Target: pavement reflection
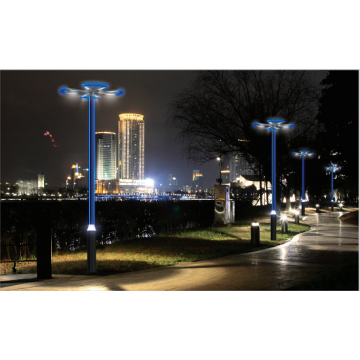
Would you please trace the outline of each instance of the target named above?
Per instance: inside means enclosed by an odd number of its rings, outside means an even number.
[[[41,291],[47,290],[108,291],[120,290],[137,291],[155,291],[216,290],[282,290],[290,287],[303,280],[328,268],[358,259],[358,248],[359,238],[358,227],[354,225],[342,224],[339,219],[341,212],[308,215],[304,220],[311,226],[311,231],[297,235],[294,239],[285,244],[272,248],[244,254],[227,256],[222,258],[189,263],[167,267],[122,274],[99,277],[61,278],[10,286],[0,289],[4,291],[24,290]]]

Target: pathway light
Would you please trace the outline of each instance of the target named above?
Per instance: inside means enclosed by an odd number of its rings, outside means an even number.
[[[295,124],[284,124],[285,120],[274,119],[270,119],[265,123],[260,123],[256,122],[252,124],[255,127],[263,128],[267,130],[271,130],[272,136],[271,146],[272,156],[272,175],[271,179],[272,185],[272,190],[271,225],[271,240],[276,241],[276,130],[293,128]]]

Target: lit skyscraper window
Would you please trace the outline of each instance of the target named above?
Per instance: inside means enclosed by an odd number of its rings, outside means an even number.
[[[144,180],[144,116],[139,114],[120,114],[118,124],[118,179],[123,179]]]
[[[97,180],[111,180],[116,179],[116,133],[110,132],[95,132],[96,156],[96,161],[95,172]]]

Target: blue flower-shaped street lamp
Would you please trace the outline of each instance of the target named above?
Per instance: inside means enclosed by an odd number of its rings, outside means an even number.
[[[333,176],[334,172],[342,168],[332,164],[329,167],[325,167],[326,170],[331,172],[331,211],[333,211],[334,202],[333,189]]]
[[[87,98],[89,101],[89,111],[88,142],[89,180],[88,184],[89,192],[88,202],[89,204],[89,212],[87,234],[87,273],[91,274],[96,272],[96,238],[95,215],[95,100],[101,97],[98,95],[111,95],[120,96],[124,94],[124,90],[120,89],[114,90],[105,90],[110,86],[106,84],[93,82],[82,83],[83,89],[74,89],[65,87],[59,88],[59,93],[63,95],[73,94],[77,95],[81,98]]]
[[[302,210],[301,208],[303,217],[305,214],[305,204],[306,200],[305,193],[305,157],[308,156],[312,156],[315,154],[313,153],[309,153],[309,151],[305,150],[299,150],[299,152],[294,152],[291,154],[298,156],[300,156],[302,159]]]
[[[271,130],[272,134],[272,140],[271,144],[272,152],[272,177],[271,181],[272,185],[272,197],[271,220],[271,240],[276,240],[276,131],[282,129],[286,129],[293,128],[295,124],[285,124],[284,120],[275,119],[267,120],[267,123],[260,123],[256,122],[252,125],[255,127],[264,128],[267,130]]]

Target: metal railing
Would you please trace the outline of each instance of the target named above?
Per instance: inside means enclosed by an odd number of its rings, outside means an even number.
[[[16,268],[16,264],[18,263],[25,262],[37,262],[37,258],[36,260],[32,260],[24,259],[26,260],[21,259],[21,248],[22,246],[37,245],[36,243],[25,243],[27,244],[23,244],[13,245],[15,244],[9,245],[2,245],[5,247],[19,247],[20,249],[18,259],[12,260],[1,260],[1,263],[14,263],[12,270],[13,270],[13,274],[15,274],[17,270]]]

